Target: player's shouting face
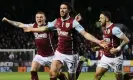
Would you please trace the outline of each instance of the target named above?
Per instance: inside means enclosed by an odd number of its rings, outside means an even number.
[[[37,14],[36,15],[36,21],[39,27],[40,26],[45,24],[45,22],[46,18],[44,14],[39,13]]]
[[[65,19],[66,18],[70,15],[69,14],[70,10],[69,10],[67,5],[63,4],[60,6],[60,16]]]

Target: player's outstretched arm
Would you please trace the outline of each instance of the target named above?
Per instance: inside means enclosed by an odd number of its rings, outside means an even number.
[[[42,32],[50,30],[56,28],[54,27],[56,20],[56,18],[54,21],[50,22],[49,21],[47,26],[41,26],[37,28],[29,27],[22,28],[24,29],[24,32]]]
[[[25,27],[23,28],[24,32],[41,32],[49,30],[48,29],[48,27],[47,26],[43,26],[41,27],[36,28],[30,27]]]
[[[107,47],[107,43],[101,40],[99,40],[90,34],[88,33],[84,30],[83,30],[80,32],[81,34],[82,35],[88,40],[96,43],[100,45],[101,47],[106,48]]]
[[[2,22],[7,22],[12,25],[16,27],[23,28],[24,26],[24,24],[20,22],[15,21],[7,19],[5,16],[2,20]]]

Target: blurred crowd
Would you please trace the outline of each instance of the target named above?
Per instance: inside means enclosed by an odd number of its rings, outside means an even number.
[[[16,52],[0,52],[0,61],[3,62],[1,61],[5,62],[3,61],[10,62],[17,62],[20,61],[18,62],[27,61],[31,61],[33,59],[31,57],[33,56],[31,52],[27,51],[21,52],[23,51],[20,51]]]
[[[32,33],[24,33],[22,29],[16,28],[12,27],[14,26],[4,24],[4,26],[3,24],[0,28],[0,49],[36,49],[34,41],[34,37],[33,37]],[[31,52],[27,51],[21,52],[23,51],[15,52],[4,52],[0,51],[0,61],[3,62],[1,61],[5,61],[9,62],[7,61],[19,62],[21,63],[23,61],[31,61],[33,57],[33,54]]]
[[[22,29],[16,28],[12,27],[14,26],[8,25],[4,25],[0,27],[0,49],[30,49],[35,48],[35,45],[32,33],[24,33]]]

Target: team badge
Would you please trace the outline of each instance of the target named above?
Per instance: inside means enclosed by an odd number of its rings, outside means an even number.
[[[70,25],[70,23],[66,23],[66,27],[67,29]]]

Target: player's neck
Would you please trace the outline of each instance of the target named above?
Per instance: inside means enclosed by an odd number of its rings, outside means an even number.
[[[46,25],[45,21],[42,25],[38,25],[38,27],[42,27],[42,26]]]
[[[68,20],[70,17],[68,14],[67,16],[61,17],[62,21]]]
[[[111,21],[107,22],[106,23],[106,28],[110,26],[112,23]]]

